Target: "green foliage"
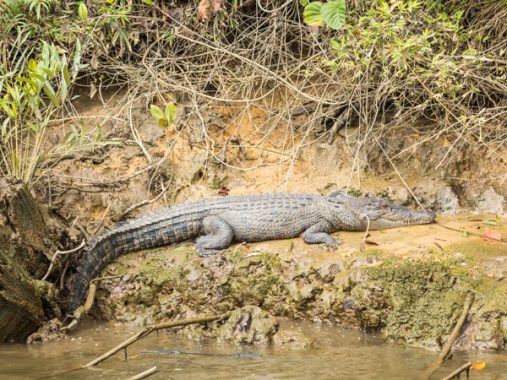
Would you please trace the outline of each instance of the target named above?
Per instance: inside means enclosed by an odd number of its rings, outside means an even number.
[[[98,0],[67,2],[54,0],[0,0],[0,125],[2,136],[0,171],[30,181],[43,153],[43,132],[54,116],[65,106],[72,85],[79,74],[85,74],[97,87],[104,83],[133,85],[137,91],[189,90],[192,95],[202,92],[211,70],[220,90],[232,89],[226,96],[252,94],[252,83],[264,83],[265,69],[274,74],[276,87],[291,83],[296,88],[295,78],[311,75],[313,88],[327,88],[323,97],[336,99],[336,104],[347,105],[363,123],[369,124],[389,113],[399,120],[424,116],[459,134],[464,130],[480,141],[504,139],[504,133],[490,126],[505,123],[501,108],[506,96],[505,41],[506,0],[457,1],[423,0],[300,1],[305,22],[314,28],[323,27],[320,37],[307,38],[293,18],[293,13],[284,8],[276,22],[270,15],[248,14],[250,7],[227,9],[230,4],[222,3],[222,8],[206,26],[196,20],[191,3],[164,3],[150,0]],[[149,109],[159,125],[166,126],[174,122],[175,104]],[[81,141],[85,132],[77,126],[75,131],[69,131],[70,141]],[[255,64],[238,65],[237,55]],[[35,151],[31,164],[20,164],[27,157]],[[246,15],[252,27],[240,29]],[[273,36],[288,36],[277,40],[277,48],[273,50]],[[294,41],[289,50],[281,41]],[[301,91],[306,93],[309,87],[304,84]],[[297,55],[293,47],[300,44]],[[321,49],[328,42],[328,50]]]
[[[321,2],[312,2],[305,6],[305,8],[303,14],[304,19],[307,24],[311,26],[321,26],[323,22],[321,14],[322,4]]]
[[[323,4],[320,2],[312,2],[306,5],[303,14],[305,22],[311,26],[318,26],[325,25],[330,28],[337,30],[344,26],[346,18],[346,0],[331,0]]]
[[[4,175],[22,180],[27,183],[32,180],[35,170],[44,150],[44,133],[53,115],[67,98],[73,75],[69,71],[69,65],[65,54],[59,50],[56,46],[43,42],[37,59],[29,59],[24,70],[17,75],[5,78],[0,83],[0,119],[1,123],[0,136],[0,171]]]
[[[158,106],[152,104],[150,107],[150,112],[152,116],[156,121],[160,127],[166,127],[174,124],[175,119],[177,110],[176,106],[173,102],[169,102],[166,106],[164,111]]]
[[[492,118],[502,123],[495,110],[499,100],[506,97],[505,66],[502,62],[502,44],[497,42],[486,52],[481,45],[491,37],[485,37],[470,28],[471,18],[465,19],[465,14],[471,6],[472,2],[442,2],[434,0],[395,0],[362,1],[347,11],[347,23],[330,24],[325,8],[327,3],[319,7],[316,3],[307,4],[304,12],[305,20],[311,25],[326,25],[330,27],[341,27],[340,32],[332,33],[328,41],[330,55],[320,62],[347,83],[349,88],[361,91],[361,99],[352,97],[361,119],[372,122],[379,111],[372,114],[371,110],[391,111],[399,115],[420,115],[447,124],[451,121],[478,132],[477,137],[481,138],[482,129],[476,128],[482,117],[475,116],[477,110],[484,106],[491,107]],[[335,17],[339,19],[338,14],[343,15],[345,10],[335,7]],[[507,10],[495,3],[496,8],[507,14]]]
[[[84,20],[88,18],[88,10],[85,3],[81,2],[78,6],[78,15],[81,20]]]

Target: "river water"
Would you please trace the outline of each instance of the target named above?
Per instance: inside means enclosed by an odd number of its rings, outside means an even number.
[[[315,340],[318,344],[312,349],[289,349],[278,347],[240,347],[224,344],[198,342],[163,332],[158,335],[154,333],[129,347],[127,362],[122,351],[92,369],[69,370],[78,367],[112,348],[140,329],[114,327],[104,324],[86,327],[76,332],[73,339],[41,346],[11,345],[0,345],[0,379],[125,379],[156,365],[160,371],[148,379],[356,379],[417,379],[436,357],[436,353],[383,342],[380,337],[353,330],[317,324],[286,322],[281,327],[300,330]],[[480,371],[471,371],[470,379],[507,379],[507,355],[501,354],[472,352],[454,354],[431,379],[439,379],[468,361],[486,361],[486,368]]]

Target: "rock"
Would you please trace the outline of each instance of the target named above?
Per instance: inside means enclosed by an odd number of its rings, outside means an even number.
[[[332,282],[337,274],[341,272],[343,269],[341,265],[337,263],[329,263],[322,265],[318,270],[318,277],[322,282],[327,283]]]
[[[480,320],[470,327],[468,343],[467,348],[471,349],[484,351],[489,350],[498,350],[504,348],[504,339],[503,334],[499,331],[498,320],[496,317],[483,316]]]
[[[493,278],[499,281],[507,277],[507,256],[497,256],[486,261],[483,266],[484,271],[488,277]]]
[[[400,202],[402,204],[406,204],[404,203],[408,202],[411,197],[410,193],[409,192],[406,187],[402,186],[389,186],[386,190],[388,195],[390,199]]]
[[[367,256],[365,257],[359,257],[355,259],[354,260],[351,266],[351,269],[357,269],[365,267],[373,266],[378,265],[382,263],[381,259],[375,256]]]
[[[62,322],[55,318],[50,320],[45,323],[34,333],[30,335],[27,339],[27,344],[40,344],[53,342],[62,340],[68,337],[61,329],[62,327]]]
[[[504,197],[496,193],[492,187],[488,187],[480,196],[477,201],[477,206],[475,210],[476,213],[491,213],[500,215],[504,215],[505,201]]]
[[[249,305],[233,311],[228,319],[223,325],[220,330],[219,336],[221,340],[244,345],[271,343],[274,336],[278,330],[279,325],[276,319],[272,316],[258,307]]]
[[[277,346],[290,349],[306,349],[315,347],[315,341],[303,333],[299,331],[295,330],[290,330],[283,329],[275,334],[273,340],[273,344]]]
[[[438,211],[445,215],[453,215],[457,213],[459,209],[459,201],[457,196],[449,186],[445,186],[445,187],[438,189],[436,193],[436,202],[438,206]]]

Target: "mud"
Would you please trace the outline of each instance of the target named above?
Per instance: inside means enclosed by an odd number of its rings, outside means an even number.
[[[450,333],[460,314],[466,292],[474,292],[476,299],[456,348],[505,350],[507,339],[507,306],[504,295],[507,290],[505,275],[505,247],[500,243],[487,242],[478,237],[463,238],[460,233],[447,230],[437,225],[415,227],[371,233],[370,240],[380,244],[360,250],[362,233],[342,233],[346,245],[336,252],[328,252],[306,245],[299,239],[234,246],[223,255],[206,259],[199,258],[192,244],[126,255],[107,267],[102,275],[111,277],[100,282],[95,313],[117,323],[132,325],[142,325],[175,318],[188,318],[199,314],[220,313],[247,305],[256,306],[273,315],[293,319],[327,323],[370,331],[381,331],[388,341],[438,350]],[[464,218],[453,222],[468,230],[481,230],[483,223]],[[496,228],[505,234],[507,229],[505,220],[498,218]]]

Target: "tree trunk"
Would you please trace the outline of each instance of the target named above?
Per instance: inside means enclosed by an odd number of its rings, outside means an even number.
[[[41,278],[47,269],[51,253],[55,248],[49,237],[48,219],[34,200],[26,186],[21,183],[0,179],[0,342],[24,340],[28,335],[36,330],[44,322],[44,311],[41,296],[43,292],[39,290],[37,279]]]

